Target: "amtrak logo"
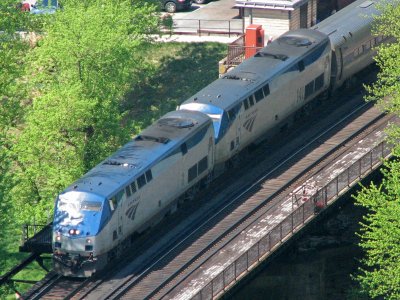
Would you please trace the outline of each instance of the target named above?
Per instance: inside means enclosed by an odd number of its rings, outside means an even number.
[[[127,213],[125,213],[128,218],[132,220],[134,220],[135,214],[139,203],[137,203],[133,205],[125,212]]]
[[[252,130],[256,117],[256,115],[254,115],[244,122],[243,127],[250,132],[252,132]]]

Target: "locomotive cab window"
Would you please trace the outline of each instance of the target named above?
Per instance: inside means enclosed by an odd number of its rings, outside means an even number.
[[[117,206],[117,202],[116,197],[111,197],[113,198],[109,199],[109,203],[111,211],[114,211],[115,210]]]
[[[117,201],[118,205],[122,200],[125,192],[124,188],[123,190],[119,191],[115,197]]]
[[[228,111],[228,116],[230,120],[231,121],[235,120],[236,116],[236,109],[234,108]]]
[[[82,201],[80,206],[81,210],[92,211],[97,211],[95,212],[101,211],[101,209],[102,203],[98,201]]]

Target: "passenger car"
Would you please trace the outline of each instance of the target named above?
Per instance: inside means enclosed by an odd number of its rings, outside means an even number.
[[[190,8],[192,4],[192,1],[190,0],[161,0],[162,6],[162,8],[166,11],[170,13],[173,13],[180,10],[186,10]]]

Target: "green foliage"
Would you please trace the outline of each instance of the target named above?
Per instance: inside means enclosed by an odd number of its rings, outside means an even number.
[[[373,184],[369,187],[362,190],[357,196],[358,203],[368,208],[370,212],[365,216],[360,236],[361,240],[360,246],[365,250],[365,257],[362,261],[364,267],[360,269],[357,279],[365,291],[372,297],[382,296],[386,299],[400,299],[400,267],[399,263],[400,257],[400,186],[399,182],[400,176],[400,161],[396,160],[386,164],[388,168],[384,170],[384,179],[381,185],[377,186]]]
[[[117,148],[129,138],[129,127],[121,127],[121,122],[125,113],[121,106],[121,101],[144,62],[134,53],[139,50],[149,41],[148,32],[157,31],[158,19],[154,6],[138,1],[133,5],[127,0],[112,2],[104,0],[95,0],[87,1],[69,0],[63,5],[63,9],[49,17],[43,28],[46,33],[27,57],[28,87],[32,104],[25,107],[25,122],[16,136],[12,149],[15,164],[13,189],[10,194],[15,195],[13,201],[16,205],[17,219],[32,223],[34,216],[38,222],[46,222],[41,212],[51,210],[53,201],[57,193]]]
[[[17,1],[13,0],[5,0],[0,2],[0,109],[0,216],[0,228],[3,228],[13,218],[7,212],[12,204],[10,203],[11,199],[7,196],[12,184],[12,176],[13,166],[10,160],[11,153],[10,151],[13,144],[12,137],[15,131],[16,126],[20,123],[23,115],[20,103],[23,101],[25,95],[21,80],[24,73],[24,58],[29,49],[29,44],[22,36],[15,31],[21,28],[30,28],[29,25],[35,23],[30,21],[30,16],[17,9]]]
[[[386,163],[386,167],[383,171],[384,178],[382,183],[378,186],[371,184],[368,188],[364,188],[356,197],[358,204],[368,208],[369,212],[365,217],[360,235],[361,239],[360,245],[365,251],[365,257],[362,261],[363,265],[355,277],[360,284],[363,291],[373,298],[380,297],[387,299],[400,299],[400,266],[399,262],[400,256],[400,162],[398,158],[400,153],[400,147],[398,143],[400,135],[399,126],[393,125],[388,128],[389,141],[395,144],[393,152],[396,159]],[[376,61],[381,70],[375,83],[367,88],[369,95],[366,99],[376,101],[381,110],[400,115],[400,87],[399,83],[400,73],[400,45],[397,41],[379,47]],[[400,25],[399,21],[400,11],[399,1],[394,1],[394,5],[383,3],[380,8],[383,12],[382,16],[378,17],[374,32],[379,36],[393,37],[398,41],[400,37]]]

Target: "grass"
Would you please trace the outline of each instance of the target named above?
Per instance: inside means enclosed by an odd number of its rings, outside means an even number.
[[[169,111],[174,110],[176,106],[207,85],[218,77],[218,61],[226,55],[226,45],[215,43],[164,43],[151,46],[147,53],[147,59],[152,62],[151,76],[146,77],[139,83],[132,83],[132,91],[124,104],[129,111],[129,117],[137,121],[137,130],[148,125],[162,115]],[[9,223],[0,228],[0,274],[3,275],[26,257],[28,253],[19,253],[18,248],[21,237],[21,229],[14,224]],[[27,268],[16,275],[13,279],[39,280],[44,277],[46,273],[35,261]],[[12,286],[2,286],[0,290],[0,299],[16,299]],[[27,284],[15,283],[14,287],[23,294],[31,285]],[[0,215],[10,212],[1,206]],[[50,267],[51,261],[46,259],[45,264]]]
[[[176,109],[176,106],[184,101],[214,80],[218,78],[218,61],[228,54],[226,45],[215,43],[163,43],[154,46],[148,53],[147,59],[153,63],[154,67],[152,71],[153,75],[144,80],[139,84],[135,86],[127,99],[127,108],[130,112],[129,117],[134,120],[138,120],[139,128],[146,126],[167,112]]]

